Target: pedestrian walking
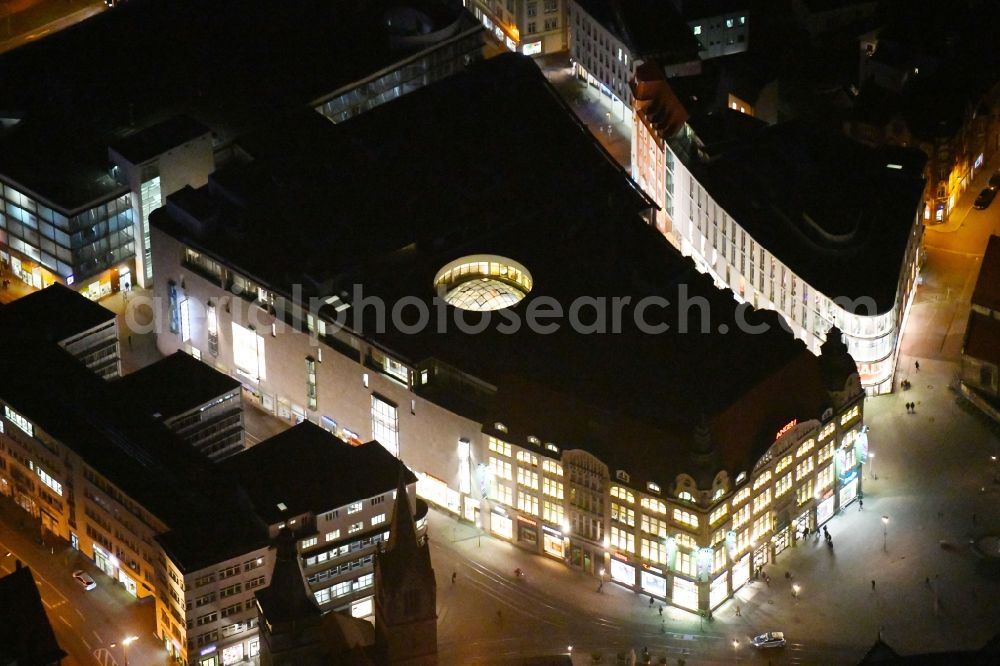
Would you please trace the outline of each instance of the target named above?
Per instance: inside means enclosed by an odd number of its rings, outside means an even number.
[[[876,582],[873,578],[871,581],[871,588],[873,592],[875,591],[876,587]]]
[[[925,576],[925,585],[929,587],[930,587],[930,579],[928,575],[926,578]]]
[[[663,614],[663,607],[661,604],[658,609],[659,615],[662,616]]]
[[[127,340],[128,347],[131,349],[132,345],[131,335],[128,335]]]
[[[741,616],[741,609],[739,605],[736,605],[735,615],[737,616]]]
[[[453,585],[456,581],[457,576],[457,572],[454,572],[454,570],[451,576],[451,581]]]
[[[920,370],[920,366],[919,361],[915,361],[915,368],[918,373]]]
[[[859,498],[859,511],[863,510],[863,498]]]
[[[655,602],[654,598],[651,594],[649,600],[649,606],[652,608]]]

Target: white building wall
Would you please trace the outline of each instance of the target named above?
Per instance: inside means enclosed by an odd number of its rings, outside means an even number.
[[[891,392],[903,321],[915,286],[921,225],[916,212],[894,306],[890,311],[870,316],[855,314],[841,305],[835,295],[823,294],[810,285],[761,245],[722,208],[700,184],[666,142],[658,142],[642,122],[637,119],[633,124],[633,144],[645,150],[633,154],[633,176],[664,210],[658,213],[658,226],[668,240],[684,254],[693,258],[699,270],[712,276],[718,287],[731,289],[737,301],[750,303],[755,308],[770,309],[780,313],[790,332],[817,355],[830,327],[837,326],[844,334],[844,341],[858,365],[863,385],[870,394]],[[674,214],[665,216],[668,199]],[[668,164],[673,167],[669,175],[665,170]]]

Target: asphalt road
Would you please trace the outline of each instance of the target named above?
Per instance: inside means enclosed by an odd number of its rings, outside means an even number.
[[[153,605],[150,600],[136,600],[120,585],[102,573],[90,562],[63,542],[50,537],[45,546],[39,544],[38,524],[5,497],[0,502],[0,576],[14,571],[17,559],[30,566],[59,645],[69,654],[62,666],[90,666],[97,663],[106,666],[125,663],[119,640],[134,634],[140,638],[129,647],[129,664],[169,664],[165,650],[153,634]],[[97,581],[97,588],[86,592],[70,575],[77,569],[83,569]],[[110,643],[119,643],[113,649]]]

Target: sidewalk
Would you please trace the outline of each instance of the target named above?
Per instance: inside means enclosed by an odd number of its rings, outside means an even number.
[[[630,173],[631,155],[631,129],[630,124],[614,117],[611,111],[610,100],[602,96],[597,90],[574,76],[567,52],[545,55],[536,59],[536,62],[550,83],[581,120],[627,173]]]
[[[925,229],[939,233],[953,233],[961,229],[973,207],[973,203],[981,190],[986,187],[990,177],[1000,163],[1000,151],[998,151],[989,162],[985,162],[978,170],[973,180],[959,198],[947,222],[940,224],[925,224]]]

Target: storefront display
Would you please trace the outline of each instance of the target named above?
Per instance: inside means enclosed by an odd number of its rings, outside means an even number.
[[[676,576],[674,576],[673,592],[672,601],[675,605],[692,610],[698,610],[698,589],[696,583]]]
[[[746,554],[734,565],[732,573],[732,586],[734,591],[741,587],[749,580],[750,574],[750,555]]]
[[[643,592],[662,598],[666,598],[667,594],[667,582],[661,571],[650,566],[648,569],[641,572],[641,588]]]
[[[634,587],[636,582],[636,576],[635,567],[625,563],[618,559],[612,557],[610,567],[610,571],[611,579],[615,581],[626,585],[630,587]]]
[[[499,536],[506,539],[513,539],[513,521],[508,517],[498,513],[494,512],[490,514],[491,522],[491,529],[495,535]]]
[[[851,474],[846,477],[842,482],[843,484],[839,492],[840,507],[845,506],[856,498],[858,491],[858,479],[856,470],[852,470]]]
[[[728,582],[729,576],[727,572],[724,572],[714,579],[711,584],[710,591],[710,608],[714,608],[725,601],[728,597]]]
[[[817,528],[834,515],[834,510],[835,498],[831,492],[830,495],[818,503],[817,508],[816,523]]]
[[[519,543],[537,548],[538,536],[538,532],[537,523],[521,516],[518,516],[518,530],[517,539]]]
[[[560,559],[563,559],[565,555],[564,541],[562,533],[543,525],[543,551],[547,554]]]

